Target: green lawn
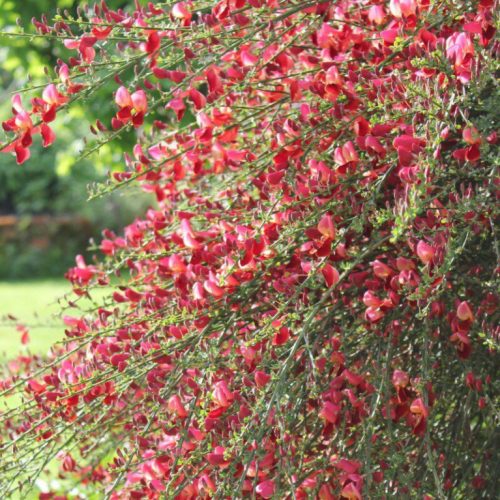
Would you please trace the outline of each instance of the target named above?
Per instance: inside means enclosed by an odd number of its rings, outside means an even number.
[[[53,343],[64,338],[64,325],[58,314],[67,302],[64,298],[65,294],[74,301],[75,295],[70,295],[71,285],[66,280],[60,279],[23,281],[15,282],[0,282],[0,364],[22,352],[27,353],[45,354]],[[8,314],[14,315],[19,322],[29,327],[30,342],[24,347],[21,343],[21,333],[16,330],[14,322],[6,318]],[[43,473],[40,482],[29,495],[13,495],[11,500],[37,500],[39,492],[39,486],[48,479]],[[13,408],[19,400],[19,396],[15,395],[8,398],[0,398],[0,412],[7,407]],[[57,474],[58,466],[58,460],[52,460],[47,467],[53,477]],[[64,312],[69,315],[77,315],[77,309],[69,309]],[[104,296],[105,290],[96,293],[95,297]],[[65,483],[59,480],[59,487],[65,488]]]
[[[8,282],[0,282],[0,363],[22,352],[31,352],[39,354],[45,354],[52,343],[64,337],[64,326],[61,320],[56,317],[61,308],[57,301],[72,289],[67,281],[61,280],[51,280]],[[21,333],[16,330],[15,323],[7,318],[9,314],[15,316],[19,322],[29,327],[30,342],[24,347],[21,343]],[[1,409],[15,406],[19,399],[17,395],[1,401]],[[25,499],[34,500],[39,497],[36,489]],[[50,464],[48,468],[54,471],[58,470],[55,462]],[[14,495],[12,499],[21,499],[23,495]]]
[[[10,358],[20,352],[30,351],[39,354],[45,354],[52,343],[64,337],[64,326],[61,320],[56,315],[62,309],[57,300],[72,290],[70,285],[66,280],[37,280],[35,281],[0,282],[0,361]],[[15,316],[19,322],[27,326],[29,330],[30,341],[26,347],[21,344],[21,334],[15,329],[15,322],[8,320],[7,314]]]

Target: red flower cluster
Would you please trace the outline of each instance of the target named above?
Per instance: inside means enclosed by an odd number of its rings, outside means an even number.
[[[30,148],[33,135],[41,134],[43,147],[49,147],[55,140],[55,134],[48,124],[56,119],[57,110],[68,103],[70,95],[81,91],[84,86],[80,84],[74,84],[69,77],[69,69],[66,64],[62,64],[59,69],[59,75],[64,93],[60,92],[55,84],[51,83],[47,85],[43,91],[41,98],[36,97],[31,100],[32,107],[30,112],[23,107],[19,93],[12,97],[12,107],[13,117],[2,123],[4,131],[15,133],[15,138],[1,148],[0,151],[5,153],[14,152],[18,164],[22,164],[30,158]]]
[[[72,94],[106,77],[106,61],[117,65],[113,129],[138,129],[137,142],[125,156],[126,171],[113,173],[114,188],[134,182],[152,195],[152,207],[119,235],[106,230],[100,246],[103,258],[89,265],[80,257],[67,275],[77,294],[93,296],[93,289],[117,284],[104,300],[76,317],[65,317],[67,342],[53,351],[49,360],[29,359],[21,377],[21,363],[1,383],[8,393],[23,387],[28,402],[6,415],[2,446],[12,446],[31,462],[24,473],[31,480],[45,461],[40,449],[55,450],[61,461],[62,477],[77,478],[82,497],[96,491],[111,498],[289,498],[351,499],[397,497],[470,497],[480,487],[486,496],[494,491],[492,375],[497,343],[498,271],[494,246],[495,201],[499,196],[493,161],[496,134],[484,104],[493,80],[487,76],[495,50],[493,1],[434,3],[423,0],[313,2],[304,4],[272,0],[222,0],[211,6],[197,1],[139,6],[130,11],[110,9],[104,2],[87,10],[88,26],[76,37],[70,20],[35,24],[41,33],[56,33],[78,55],[59,67],[60,86],[50,84],[27,113],[16,96],[13,117],[4,123],[20,162],[27,158],[32,135],[40,130],[47,145],[54,139],[47,125]],[[0,457],[0,471],[15,476],[15,466]],[[100,122],[93,129],[105,143],[109,129]],[[11,493],[19,483],[7,483],[2,493]]]

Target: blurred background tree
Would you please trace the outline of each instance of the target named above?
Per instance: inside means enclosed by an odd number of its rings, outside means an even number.
[[[124,134],[121,139],[101,148],[98,153],[79,161],[80,151],[85,147],[81,137],[90,134],[88,127],[98,117],[108,124],[113,113],[112,88],[104,85],[90,101],[72,107],[69,112],[60,114],[53,125],[58,139],[57,146],[45,150],[38,141],[33,150],[35,160],[18,167],[13,156],[0,155],[0,279],[11,279],[61,276],[74,261],[74,254],[86,253],[90,237],[98,238],[102,228],[118,229],[132,220],[151,201],[146,195],[136,192],[121,192],[88,202],[87,185],[105,179],[109,170],[122,169],[122,145],[132,139]],[[71,0],[0,0],[0,117],[7,117],[10,113],[11,96],[16,89],[43,86],[47,83],[46,68],[53,67],[66,50],[60,42],[44,37],[30,36],[36,33],[30,19],[41,17],[43,13],[55,17],[59,8],[75,13],[78,2]],[[126,8],[128,1],[111,0],[107,2],[111,8]],[[26,103],[29,98],[27,94],[22,96]]]

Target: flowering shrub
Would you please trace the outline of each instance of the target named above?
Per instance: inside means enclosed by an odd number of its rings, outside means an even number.
[[[29,488],[54,456],[60,460],[60,476],[73,479],[82,498],[94,491],[111,498],[410,498],[493,498],[495,494],[495,372],[498,344],[498,252],[496,232],[498,173],[495,167],[495,6],[493,0],[442,2],[416,0],[312,2],[224,0],[210,4],[205,2],[153,3],[127,11],[109,9],[104,2],[77,14],[34,22],[41,36],[60,37],[72,56],[59,64],[45,90],[28,105],[15,95],[12,116],[3,123],[9,138],[2,151],[15,153],[18,164],[27,160],[33,136],[41,133],[45,147],[54,142],[50,122],[76,99],[91,99],[94,90],[111,79],[116,80],[114,119],[90,127],[97,138],[88,148],[92,151],[128,130],[136,130],[137,143],[125,155],[126,170],[115,173],[103,192],[136,182],[154,196],[156,205],[119,235],[106,231],[100,245],[101,257],[91,264],[79,257],[67,274],[77,296],[92,295],[92,289],[109,285],[111,275],[123,276],[107,299],[91,310],[65,318],[67,342],[54,348],[48,358],[23,357],[12,363],[2,382],[4,394],[23,393],[25,402],[4,414],[0,468],[3,495]],[[57,491],[40,494],[40,498],[53,498]]]

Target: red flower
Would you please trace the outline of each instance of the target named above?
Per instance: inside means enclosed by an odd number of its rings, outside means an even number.
[[[421,436],[425,432],[427,420],[429,415],[429,410],[424,403],[422,398],[417,398],[411,403],[410,407],[410,411],[413,416],[411,424],[413,428],[413,433]]]
[[[468,127],[464,128],[462,133],[463,139],[465,142],[471,145],[478,144],[480,144],[481,140],[481,137],[478,131],[475,127]]]
[[[186,2],[180,2],[173,5],[172,10],[172,16],[176,19],[182,20],[185,26],[189,25],[192,16],[191,12],[188,7],[190,5]]]
[[[425,264],[429,264],[433,261],[436,249],[422,240],[420,240],[417,244],[416,248],[416,252],[421,261]]]
[[[373,271],[376,276],[380,278],[385,279],[394,274],[394,271],[388,266],[382,262],[378,260],[376,260],[372,262]]]
[[[344,498],[350,500],[361,500],[362,498],[361,493],[353,482],[349,482],[346,486],[344,486],[341,492],[341,498]]]
[[[257,387],[261,388],[266,386],[270,380],[271,376],[263,371],[257,370],[254,374],[255,384],[256,382]]]
[[[98,40],[96,36],[83,36],[79,39],[68,39],[64,40],[64,45],[69,49],[75,49],[79,51],[83,63],[89,64],[93,62],[95,57],[96,53],[95,49],[93,47]]]
[[[474,317],[471,309],[467,301],[461,301],[457,308],[457,317],[462,321],[473,321]]]
[[[383,6],[381,5],[372,5],[368,11],[368,19],[372,22],[378,25],[380,25],[384,23],[386,18],[386,13]]]
[[[320,220],[317,227],[318,231],[327,239],[334,240],[336,235],[336,232],[332,216],[326,213]]]
[[[132,121],[134,127],[138,127],[142,125],[148,108],[147,97],[145,91],[141,89],[131,94],[129,92],[124,86],[120,86],[115,95],[115,102],[120,108],[112,122],[114,128],[119,128]]]
[[[479,431],[473,440],[453,435],[453,429],[493,426],[492,376],[498,297],[491,289],[495,274],[492,202],[499,184],[492,169],[497,134],[492,127],[493,99],[488,96],[496,50],[493,1],[468,2],[461,12],[458,3],[405,0],[296,3],[273,0],[218,0],[214,2],[137,2],[115,10],[105,0],[74,14],[34,22],[39,35],[63,40],[74,56],[57,63],[58,82],[49,83],[26,111],[16,95],[11,116],[3,125],[19,162],[26,160],[33,137],[39,133],[46,147],[56,139],[49,124],[86,87],[84,106],[98,88],[115,102],[112,133],[97,119],[91,128],[97,148],[117,135],[128,141],[124,168],[111,174],[109,190],[125,183],[143,189],[152,200],[144,214],[117,234],[106,230],[99,246],[102,252],[88,265],[81,256],[67,274],[80,301],[70,297],[63,305],[84,310],[63,320],[66,338],[43,358],[27,352],[9,364],[0,385],[0,391],[14,392],[23,380],[24,404],[5,413],[0,440],[16,461],[33,460],[26,472],[28,482],[54,449],[77,450],[79,464],[64,454],[63,471],[85,497],[87,488],[110,492],[110,500],[175,496],[180,500],[233,497],[347,499],[428,496],[429,480],[421,445],[432,407],[441,428],[431,445],[444,489],[474,497],[471,477],[460,478],[464,456],[480,477],[490,475],[492,451]],[[453,412],[447,403],[470,399],[466,412]],[[58,431],[74,428],[70,445]],[[391,464],[399,464],[405,481],[399,481]],[[9,471],[9,457],[0,459],[0,469]],[[124,135],[122,127],[140,127],[144,128]],[[9,481],[4,496],[18,485]]]
[[[231,462],[224,457],[225,453],[225,448],[221,446],[216,446],[211,453],[207,453],[207,460],[210,465],[217,466],[221,468],[225,468],[229,466]]]
[[[334,156],[335,161],[339,166],[343,166],[349,163],[354,163],[358,161],[359,157],[353,145],[352,141],[348,141],[346,144],[341,147],[338,147],[335,149]]]
[[[256,488],[256,493],[262,497],[262,498],[267,499],[271,498],[274,494],[275,489],[275,485],[273,480],[266,480],[259,483]]]
[[[398,18],[405,17],[405,18],[410,16],[415,15],[417,6],[415,0],[390,0],[389,7],[390,11],[394,17]]]
[[[338,422],[341,412],[341,407],[329,401],[323,402],[322,408],[319,415],[328,422],[334,424]]]
[[[3,148],[1,152],[9,152],[14,151],[16,155],[17,164],[21,164],[27,160],[30,156],[29,146],[32,144],[32,134],[36,132],[30,115],[23,107],[19,94],[15,94],[12,98],[12,109],[14,116],[10,119],[3,122],[2,124],[4,131],[13,132],[16,134],[16,139],[9,145]]]
[[[334,267],[327,263],[328,264],[325,264],[321,271],[325,280],[325,282],[328,287],[329,288],[333,286],[338,283],[339,279],[339,273]]]
[[[224,381],[220,381],[215,384],[212,394],[212,397],[215,403],[221,407],[225,408],[230,406],[234,399],[234,394],[230,391],[226,382]]]
[[[188,414],[182,402],[180,397],[178,395],[174,395],[169,398],[168,403],[168,408],[171,412],[176,414],[179,418],[185,418],[189,415]]]

